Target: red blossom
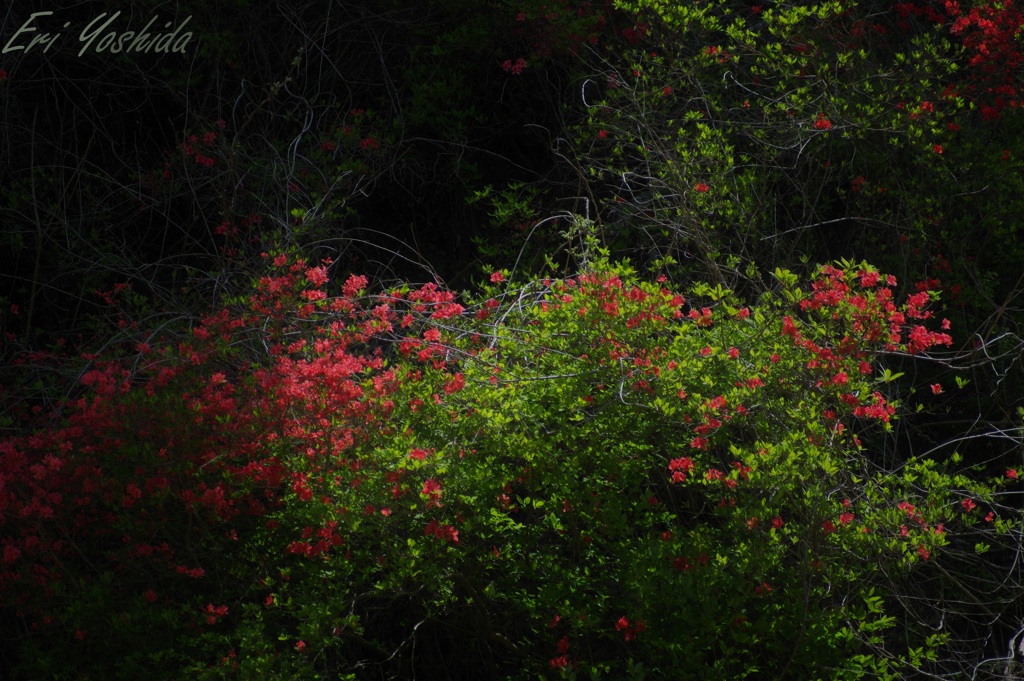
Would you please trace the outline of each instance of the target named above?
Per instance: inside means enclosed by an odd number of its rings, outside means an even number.
[[[421,494],[427,498],[427,508],[443,506],[440,500],[442,493],[442,488],[440,484],[437,480],[430,478],[423,483]]]
[[[326,267],[322,266],[319,267],[307,269],[305,273],[306,279],[315,286],[321,286],[327,283],[328,277]]]
[[[432,536],[445,541],[449,541],[455,544],[459,544],[459,532],[451,524],[443,524],[433,518],[424,529],[424,536]]]
[[[615,627],[616,631],[622,631],[626,641],[631,641],[640,633],[646,630],[646,626],[642,620],[638,620],[632,625],[627,617],[623,616],[617,620]]]
[[[526,62],[521,56],[513,62],[511,59],[507,59],[502,62],[501,67],[504,72],[519,76],[527,66]]]
[[[206,622],[211,625],[217,623],[219,619],[228,614],[228,607],[225,605],[215,606],[211,603],[205,606],[202,611],[206,614]]]
[[[688,457],[682,457],[670,461],[668,468],[673,471],[672,482],[681,482],[685,481],[688,474],[693,470],[694,464],[692,460]]]

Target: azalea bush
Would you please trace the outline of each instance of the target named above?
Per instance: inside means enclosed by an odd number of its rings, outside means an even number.
[[[977,661],[950,622],[973,628],[1011,592],[997,558],[1017,541],[1017,515],[1000,501],[1017,472],[964,467],[959,457],[914,459],[869,444],[898,418],[904,385],[877,364],[890,353],[922,354],[950,342],[942,321],[930,318],[928,292],[897,302],[892,280],[864,263],[823,267],[808,288],[780,269],[775,292],[745,306],[722,288],[700,285],[685,294],[599,258],[579,276],[515,282],[496,271],[478,296],[462,298],[435,285],[394,287],[371,294],[365,276],[330,282],[332,266],[277,254],[249,294],[187,329],[148,333],[127,323],[121,342],[90,358],[79,388],[54,426],[0,441],[0,525],[6,666],[14,678],[605,678],[740,678],[770,671],[799,679],[956,674]],[[949,600],[923,610],[915,585],[941,581]]]
[[[809,273],[815,263],[846,257],[869,257],[910,284],[925,280],[942,293],[961,334],[973,333],[996,305],[1013,296],[1022,260],[1016,245],[1018,178],[1007,170],[1017,164],[1021,149],[1013,131],[1019,115],[1019,52],[1013,39],[1022,19],[1014,3],[882,2],[743,3],[715,0],[697,5],[621,0],[615,6],[633,21],[616,42],[606,40],[585,54],[590,73],[580,80],[579,116],[571,120],[567,155],[585,183],[598,234],[609,248],[645,263],[675,256],[674,276],[684,279],[710,274],[727,287],[759,291],[772,284],[761,277],[781,264]]]

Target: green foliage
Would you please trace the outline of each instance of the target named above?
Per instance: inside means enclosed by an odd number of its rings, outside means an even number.
[[[589,268],[577,276],[509,284],[496,272],[479,297],[461,302],[436,286],[405,287],[369,297],[365,278],[351,277],[333,299],[323,295],[327,272],[279,255],[247,301],[208,317],[185,338],[154,339],[139,359],[146,381],[135,384],[119,359],[98,363],[67,427],[1,443],[4,478],[31,477],[24,495],[3,497],[4,590],[17,598],[17,617],[28,634],[11,666],[15,678],[60,677],[73,671],[77,678],[397,678],[745,678],[772,671],[794,678],[851,679],[949,669],[957,639],[935,635],[910,585],[957,570],[950,594],[998,579],[999,570],[976,545],[1001,553],[1013,539],[1018,515],[998,505],[999,481],[962,465],[872,450],[860,438],[891,427],[904,383],[874,363],[887,352],[920,353],[949,337],[925,327],[927,293],[896,304],[891,281],[863,263],[824,267],[806,291],[793,273],[778,270],[779,290],[747,307],[719,284],[693,287],[707,307],[592,252]],[[948,621],[972,616],[965,606],[945,605]],[[136,646],[139,629],[158,633]]]
[[[640,0],[615,4],[636,18],[630,44],[615,44],[602,52],[583,91],[587,117],[575,127],[576,164],[585,171],[591,192],[599,198],[601,234],[615,253],[630,253],[640,262],[675,255],[677,278],[703,277],[707,272],[729,287],[759,291],[768,286],[759,273],[777,266],[866,256],[910,282],[937,282],[964,314],[962,329],[975,328],[995,300],[1008,296],[1017,276],[993,276],[997,270],[1019,271],[1021,262],[1014,246],[996,251],[981,245],[998,232],[1001,242],[1014,243],[1017,220],[1001,209],[1017,213],[1016,176],[1003,170],[1015,157],[1013,142],[991,120],[1015,120],[1016,112],[1007,102],[1001,114],[972,85],[980,56],[969,61],[952,9],[930,9],[928,5],[824,2],[744,4],[723,0],[694,4]],[[990,27],[994,31],[1015,21],[1012,10]],[[943,268],[955,257],[956,270]]]

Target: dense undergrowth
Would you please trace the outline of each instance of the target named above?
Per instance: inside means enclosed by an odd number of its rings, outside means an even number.
[[[824,267],[808,289],[780,269],[777,292],[743,307],[728,292],[707,290],[708,306],[692,306],[680,292],[603,261],[574,277],[512,282],[496,271],[480,296],[464,300],[434,285],[369,292],[366,277],[351,276],[338,287],[328,281],[327,269],[278,254],[248,297],[178,334],[134,329],[92,362],[62,421],[46,430],[0,442],[7,631],[20,630],[18,652],[6,660],[17,678],[523,678],[564,674],[595,678],[862,678],[925,671],[942,674],[963,650],[951,623],[968,627],[979,614],[968,593],[1012,590],[993,556],[1013,549],[1017,516],[999,500],[1017,473],[966,465],[961,458],[900,458],[864,443],[892,426],[904,398],[879,360],[892,353],[920,354],[949,343],[948,323],[931,317],[927,291],[897,302],[890,278],[861,263]],[[921,589],[940,580],[948,597],[943,630],[921,601]]]

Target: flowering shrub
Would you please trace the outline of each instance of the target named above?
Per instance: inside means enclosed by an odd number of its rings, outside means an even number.
[[[1016,198],[1021,195],[1018,176],[1006,171],[1020,154],[1015,128],[1020,57],[1016,39],[1022,19],[1015,3],[895,2],[740,3],[714,0],[700,4],[621,0],[614,4],[636,27],[621,43],[605,41],[590,54],[590,73],[581,92],[583,117],[574,124],[574,164],[597,205],[595,231],[614,253],[644,264],[672,255],[677,262],[666,270],[682,280],[710,273],[728,288],[759,291],[772,284],[759,276],[782,262],[795,268],[794,254],[806,254],[808,264],[869,252],[875,264],[902,273],[902,283],[933,282],[965,337],[984,325],[993,301],[1010,299],[1021,267]],[[937,255],[953,268],[939,271]]]
[[[365,276],[331,284],[329,268],[277,254],[245,302],[212,313],[184,335],[166,335],[95,359],[61,426],[0,441],[0,590],[10,605],[4,634],[20,643],[8,665],[14,678],[397,678],[484,675],[513,679],[582,674],[613,678],[671,669],[673,678],[734,679],[769,668],[789,677],[858,678],[920,669],[946,671],[942,643],[956,650],[955,630],[935,632],[906,586],[957,565],[950,601],[995,570],[964,545],[1000,549],[1015,516],[997,504],[996,490],[1017,475],[990,480],[948,461],[904,457],[867,446],[861,437],[892,427],[901,397],[876,362],[882,353],[924,353],[950,339],[929,317],[927,292],[896,302],[891,278],[852,262],[822,268],[806,292],[792,274],[778,270],[779,293],[743,307],[724,290],[698,286],[695,300],[601,260],[578,276],[514,284],[496,272],[478,299],[463,300],[435,285],[398,287],[370,296]],[[972,614],[947,605],[948,621]]]

